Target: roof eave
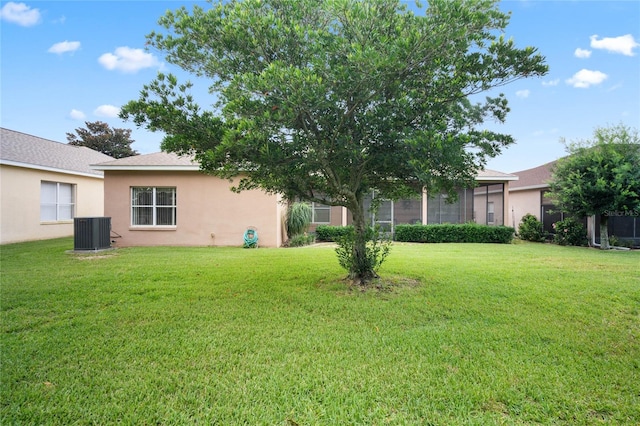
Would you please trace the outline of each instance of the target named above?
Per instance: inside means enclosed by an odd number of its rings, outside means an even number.
[[[543,184],[545,183],[541,184],[531,185],[526,186],[518,187],[513,188],[512,186],[509,191],[519,191],[532,190],[549,188],[549,184]]]
[[[108,171],[200,171],[200,167],[197,165],[174,165],[170,166],[152,165],[102,165],[99,164],[95,165],[90,165],[91,168],[95,170]]]
[[[0,165],[6,165],[11,166],[31,169],[58,173],[70,175],[74,175],[95,178],[100,179],[104,179],[104,176],[101,174],[88,173],[84,172],[71,170],[67,169],[62,169],[51,167],[27,163],[19,162],[8,160],[0,160]],[[93,169],[98,171],[100,169]]]
[[[477,176],[475,180],[481,182],[485,182],[489,181],[493,182],[508,181],[516,181],[520,179],[516,176]]]

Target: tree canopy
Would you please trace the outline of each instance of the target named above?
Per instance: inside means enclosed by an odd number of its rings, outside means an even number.
[[[221,177],[243,176],[236,190],[257,187],[297,199],[347,207],[352,214],[356,238],[352,276],[364,282],[375,276],[365,262],[365,196],[375,190],[381,198],[395,199],[420,193],[426,187],[430,192],[449,191],[453,196],[455,187],[474,185],[477,171],[513,141],[511,136],[483,129],[485,120],[504,121],[509,108],[502,94],[473,103],[472,96],[525,77],[544,75],[548,71],[543,58],[533,46],[520,49],[502,34],[510,17],[492,0],[431,0],[427,9],[417,6],[413,10],[399,0],[246,0],[215,3],[207,10],[197,6],[167,12],[158,22],[168,31],[150,33],[147,38],[149,46],[166,53],[166,60],[197,76],[211,79],[210,90],[218,100],[211,110],[202,111],[190,92],[191,83],[179,83],[175,76],[161,74],[141,91],[140,98],[125,105],[120,116],[152,130],[165,131],[162,149],[195,155],[203,170]]]
[[[550,195],[561,209],[577,217],[582,217],[596,215],[600,217],[601,248],[609,249],[608,226],[608,217],[615,215],[631,215],[640,214],[640,139],[637,129],[632,129],[621,124],[615,126],[596,128],[592,140],[580,141],[565,144],[569,155],[559,160],[556,164],[550,184]]]
[[[86,128],[78,128],[75,130],[76,134],[72,133],[67,133],[68,145],[84,146],[105,154],[117,159],[137,155],[139,153],[131,148],[131,144],[136,141],[131,139],[131,129],[112,128],[106,123],[99,121],[95,122],[85,122]]]

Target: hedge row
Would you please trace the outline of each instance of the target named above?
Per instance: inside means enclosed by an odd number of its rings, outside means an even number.
[[[511,243],[514,237],[515,229],[510,227],[502,226],[492,226],[469,223],[469,224],[408,225],[397,225],[395,228],[394,240],[404,242],[437,243],[448,243],[452,242],[461,243],[502,243],[506,244]],[[339,226],[319,225],[315,232],[317,241],[334,241],[338,238],[348,233],[353,232],[353,226]]]
[[[397,225],[395,228],[395,240],[405,242],[436,243],[501,243],[506,244],[511,243],[514,237],[515,229],[511,227],[503,226],[492,226],[469,223],[467,224],[449,224],[427,225]]]
[[[338,226],[322,225],[318,225],[315,231],[316,237],[316,241],[322,241],[329,242],[336,241],[336,239],[345,235],[349,233],[353,232],[353,226]]]

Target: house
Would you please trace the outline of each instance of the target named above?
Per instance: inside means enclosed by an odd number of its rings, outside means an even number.
[[[49,140],[0,127],[0,244],[32,240],[36,240],[72,236],[74,232],[74,217],[103,216],[103,172],[88,167],[90,164],[111,160],[111,157],[85,147],[74,146]]]
[[[553,161],[533,168],[512,173],[520,178],[509,187],[509,197],[512,214],[516,228],[526,214],[531,214],[537,217],[543,224],[545,231],[551,233],[553,232],[552,224],[560,220],[564,219],[564,214],[558,210],[550,199],[546,195],[549,191],[549,182],[552,176],[552,170],[557,161]]]
[[[257,232],[259,246],[277,247],[283,244],[283,215],[285,208],[280,195],[266,193],[259,190],[251,190],[238,193],[231,191],[232,182],[202,173],[198,164],[188,157],[182,157],[172,153],[159,152],[95,164],[92,168],[104,172],[104,194],[105,216],[110,216],[112,232],[116,246],[150,246],[159,245],[182,246],[227,246],[242,245],[244,233],[250,228]]]
[[[551,179],[556,160],[533,168],[520,171],[513,173],[520,178],[509,187],[509,198],[516,229],[524,215],[528,213],[537,217],[543,224],[544,231],[550,234],[554,234],[553,223],[564,219],[567,215],[554,205],[553,200],[547,196],[550,189],[549,183]],[[636,246],[640,246],[640,217],[624,215],[611,215],[608,220],[608,230],[609,236],[614,236],[621,240],[625,240]],[[600,241],[600,218],[596,216],[583,219],[590,241],[598,245]]]
[[[244,233],[249,229],[257,230],[260,246],[279,247],[287,239],[283,223],[286,206],[281,196],[254,190],[237,193],[230,191],[233,182],[204,174],[199,169],[199,165],[189,158],[170,153],[162,152],[120,159],[93,165],[94,169],[105,172],[105,215],[111,217],[112,230],[117,246],[152,245],[242,245]],[[503,225],[508,215],[509,182],[516,180],[516,176],[493,171],[484,171],[478,175],[478,188],[459,191],[460,197],[456,203],[447,203],[446,195],[440,194],[430,197],[425,193],[414,200],[382,201],[376,214],[370,217],[372,224],[379,224],[391,231],[397,223],[463,223],[474,220],[481,223]],[[349,225],[352,217],[345,208],[312,203],[312,230],[319,225]],[[367,200],[370,204],[375,193]]]

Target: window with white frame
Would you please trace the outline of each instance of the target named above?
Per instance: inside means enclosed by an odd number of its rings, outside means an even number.
[[[176,226],[176,187],[131,187],[131,226]]]
[[[487,223],[489,224],[493,224],[495,219],[494,220],[495,215],[495,211],[494,202],[488,202],[487,205]]]
[[[75,212],[75,184],[46,181],[41,181],[40,207],[41,222],[47,222],[68,221],[73,220]]]
[[[331,206],[314,202],[313,202],[311,203],[312,211],[312,223],[319,223],[326,224],[330,223],[331,211]]]

